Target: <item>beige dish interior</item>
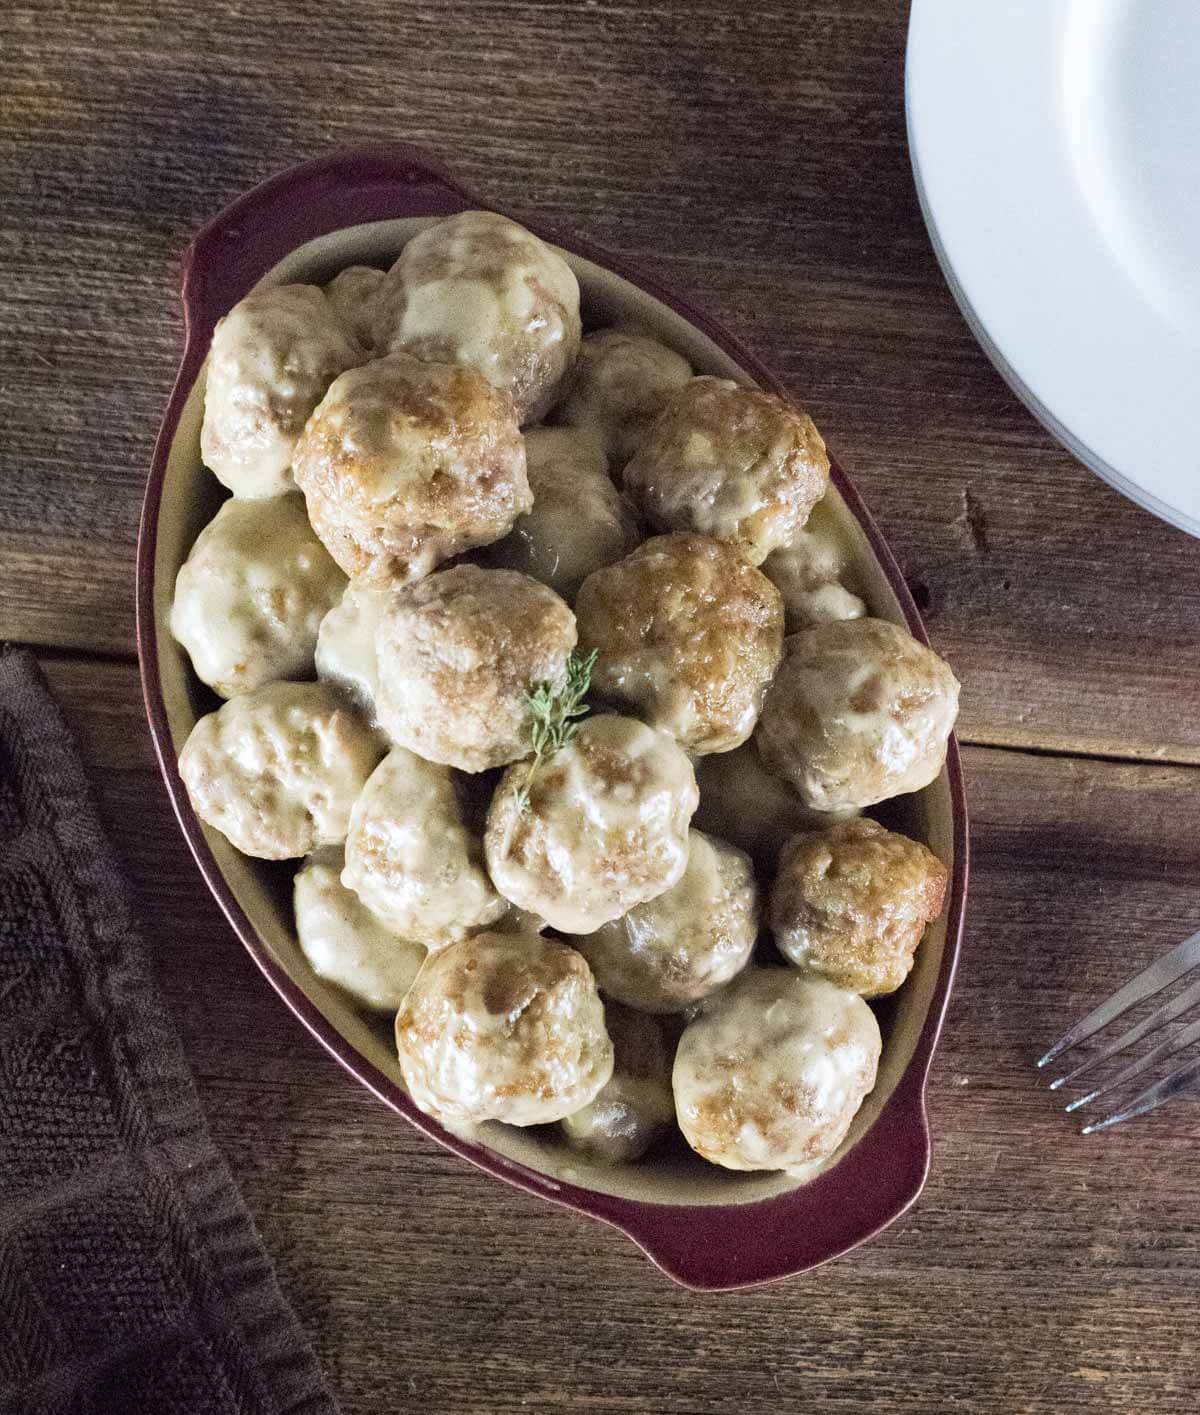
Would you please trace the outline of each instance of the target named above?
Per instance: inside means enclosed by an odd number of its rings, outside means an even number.
[[[175,577],[194,540],[225,496],[215,479],[202,465],[200,450],[204,371],[186,401],[168,459],[156,543],[154,599],[161,685],[176,754],[198,718],[217,704],[195,678],[167,626]],[[795,1188],[796,1180],[784,1174],[740,1175],[704,1163],[683,1148],[637,1165],[611,1169],[584,1161],[544,1134],[488,1124],[468,1137],[549,1177],[621,1196],[665,1203],[713,1204],[758,1201]],[[402,1085],[388,1024],[364,1017],[342,994],[313,976],[298,947],[291,917],[289,869],[243,858],[219,833],[205,827],[207,843],[231,891],[277,963],[329,1022],[366,1060],[398,1085]],[[629,282],[588,261],[567,254],[583,291],[585,324],[592,327],[622,320],[636,320],[687,357],[697,371],[753,381],[739,366],[686,320]],[[877,1085],[857,1116],[842,1151],[855,1144],[877,1118],[909,1063],[935,989],[945,943],[945,917],[929,929],[906,987],[879,1012],[885,1044]],[[264,277],[263,284],[294,282],[322,283],[350,264],[390,265],[408,238],[431,220],[417,217],[349,228],[301,246]],[[845,546],[853,580],[875,615],[903,623],[899,606],[862,530],[833,488],[816,513]],[[908,799],[902,829],[924,840],[953,872],[953,824],[950,792],[945,771],[928,789]]]

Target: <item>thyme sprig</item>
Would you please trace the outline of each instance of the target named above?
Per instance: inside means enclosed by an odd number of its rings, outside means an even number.
[[[565,677],[559,685],[543,681],[525,696],[530,715],[529,742],[532,758],[523,785],[514,789],[514,798],[518,815],[529,808],[530,788],[537,774],[545,762],[573,739],[583,718],[590,710],[586,700],[597,658],[597,650],[585,656],[572,653],[567,663]]]

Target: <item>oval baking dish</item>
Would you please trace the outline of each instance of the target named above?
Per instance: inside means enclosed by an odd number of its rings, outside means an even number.
[[[187,336],[179,372],[162,423],[144,502],[138,549],[138,638],[146,709],[168,792],[190,848],[210,888],[245,947],[294,1014],[359,1081],[426,1134],[491,1174],[549,1200],[610,1223],[627,1234],[675,1281],[702,1290],[726,1289],[773,1280],[811,1268],[866,1240],[908,1209],[923,1186],[931,1152],[923,1089],[952,984],[963,921],[967,872],[967,820],[957,747],[952,737],[944,771],[929,788],[900,802],[906,830],[926,841],[951,869],[946,911],[927,933],[908,984],[878,1009],[885,1042],[878,1080],[838,1154],[818,1176],[803,1185],[783,1174],[739,1174],[704,1165],[683,1152],[635,1167],[606,1169],[554,1145],[538,1134],[490,1124],[470,1133],[452,1133],[416,1109],[403,1089],[390,1035],[311,973],[293,936],[287,868],[245,858],[196,818],[177,770],[177,753],[205,704],[203,691],[167,627],[176,572],[223,494],[199,457],[204,363],[215,322],[259,282],[323,282],[349,264],[389,265],[408,237],[431,219],[482,205],[447,172],[412,148],[389,146],[351,150],[286,171],[241,197],[196,237],[185,258],[182,290]],[[697,371],[735,377],[781,393],[779,382],[725,330],[669,289],[580,240],[539,230],[562,248],[580,280],[586,325],[635,319],[687,356]],[[875,615],[904,624],[924,642],[925,632],[898,568],[846,474],[834,465],[828,510]]]

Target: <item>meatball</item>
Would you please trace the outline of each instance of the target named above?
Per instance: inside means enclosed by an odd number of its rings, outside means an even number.
[[[333,381],[346,370],[361,362],[364,356],[319,287],[303,285],[284,285],[253,291],[216,324],[209,356],[201,444],[204,462],[237,497],[258,498],[276,496],[294,489],[290,468],[294,448],[308,418]]]
[[[380,298],[380,335],[387,348],[411,353],[422,359],[463,365],[483,375],[496,388],[509,395],[521,424],[537,422],[553,404],[561,381],[575,357],[580,342],[579,287],[572,269],[556,250],[519,225],[492,211],[467,211],[434,224],[410,240],[389,273]]]
[[[648,428],[673,393],[691,380],[692,368],[684,358],[652,337],[632,330],[604,329],[585,337],[565,385],[564,395],[554,414],[556,421],[587,431],[599,440],[613,467],[623,467],[632,456]]]
[[[842,564],[836,549],[830,542],[807,531],[801,531],[791,545],[772,552],[763,564],[763,572],[779,589],[784,606],[786,631],[790,634],[827,622],[860,618],[866,615],[866,606],[861,598],[851,592],[841,583]]]
[[[759,921],[758,895],[750,860],[742,851],[691,829],[686,870],[675,886],[575,942],[588,961],[604,994],[637,1009],[658,1013],[682,1012],[724,986],[746,966],[755,945]]]
[[[435,951],[499,920],[509,907],[497,893],[485,872],[480,841],[466,826],[450,771],[397,747],[386,756],[368,780],[351,813],[342,880],[388,928]]]
[[[386,278],[382,270],[359,265],[346,268],[324,287],[326,296],[339,318],[365,351],[375,351],[377,338],[377,317],[376,298]]]
[[[605,1029],[604,1009],[584,958],[563,943],[536,935],[484,933],[462,940],[428,957],[396,1018],[396,1039],[401,1071],[413,1101],[426,1112],[456,1125],[496,1120],[519,1126],[551,1123],[575,1112],[594,1098],[613,1073],[613,1047]]]
[[[545,932],[546,926],[545,921],[535,915],[510,905],[509,911],[490,927],[490,931],[503,934],[541,934]]]
[[[881,1048],[880,1030],[871,1009],[861,998],[819,978],[809,978],[785,968],[750,969],[716,997],[684,1032],[678,1047],[672,1076],[678,1124],[691,1147],[711,1162],[735,1170],[783,1170],[807,1178],[838,1149],[863,1099],[874,1087]]]
[[[491,877],[506,899],[546,920],[550,927],[571,934],[586,934],[669,889],[683,874],[687,859],[687,828],[698,799],[693,768],[673,739],[635,720],[615,715],[585,719],[570,742],[539,766],[522,762],[507,769],[491,803],[485,836],[485,852]]]
[[[429,760],[476,772],[507,764],[530,753],[529,693],[540,683],[561,687],[576,640],[575,615],[552,590],[517,572],[481,568],[466,563],[393,592],[377,627],[378,709],[381,724],[392,739]]]
[[[294,909],[299,945],[314,972],[372,1010],[394,1013],[401,1004],[427,953],[424,946],[391,933],[369,912],[354,893],[342,884],[343,850],[331,847],[309,857],[294,878]]]
[[[383,753],[376,736],[327,684],[278,682],[234,698],[196,723],[179,757],[179,770],[196,813],[246,855],[266,859],[296,858],[345,839],[354,802]]]
[[[671,1056],[659,1021],[611,1002],[605,1006],[605,1025],[614,1049],[613,1075],[592,1101],[562,1121],[562,1129],[569,1147],[603,1164],[621,1164],[638,1160],[669,1128],[674,1120],[674,1104],[671,1086]]]
[[[171,634],[187,651],[197,676],[226,699],[278,680],[311,676],[319,625],[347,582],[310,527],[302,498],[295,494],[257,501],[229,499],[199,535],[177,577],[170,617]]]
[[[787,639],[783,663],[766,699],[755,739],[765,766],[789,780],[809,807],[829,811],[860,808],[927,786],[940,772],[957,712],[959,683],[945,662],[898,625],[872,618],[826,623]]]
[[[925,845],[889,830],[869,819],[854,819],[818,832],[799,834],[786,846],[770,896],[769,922],[779,951],[804,972],[818,975],[870,999],[896,991],[907,978],[926,926],[942,911],[947,881],[947,868]]]
[[[624,560],[590,575],[576,601],[582,651],[599,651],[592,682],[599,693],[645,718],[652,725],[672,735],[695,755],[728,751],[744,743],[755,727],[766,690],[781,661],[783,640],[783,608],[776,588],[729,545],[705,536],[682,533],[648,540]]]
[[[752,740],[732,752],[702,757],[695,762],[700,799],[694,822],[700,829],[731,841],[750,855],[764,870],[773,870],[783,846],[798,831],[823,827],[838,819],[842,813],[817,812],[806,806],[788,783],[767,772]]]
[[[320,624],[315,651],[315,667],[319,679],[340,685],[374,720],[378,681],[376,631],[392,592],[386,588],[377,588],[353,580],[347,586],[339,602],[326,613]]]
[[[791,543],[828,487],[829,463],[823,442],[810,417],[781,399],[728,381],[706,376],[695,378],[675,393],[642,439],[624,474],[624,488],[649,522],[661,531],[691,530],[731,542],[756,566],[774,550]]]
[[[552,587],[568,601],[572,601],[585,577],[595,570],[619,560],[636,546],[639,538],[636,517],[607,474],[607,462],[593,437],[569,428],[533,428],[525,436],[528,478],[534,500],[532,509],[517,520],[511,533],[488,550],[489,563],[524,572]]]
[[[532,503],[526,476],[524,445],[508,401],[472,370],[419,361],[399,353],[345,373],[333,383],[313,414],[295,450],[292,471],[305,496],[314,530],[346,573],[379,582],[419,578],[456,553],[499,539]]]

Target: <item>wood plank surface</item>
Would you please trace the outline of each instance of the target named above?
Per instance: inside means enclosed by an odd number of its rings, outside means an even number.
[[[182,332],[175,297],[178,259],[195,228],[248,185],[292,162],[359,141],[402,137],[441,153],[490,201],[564,225],[657,267],[749,339],[808,405],[874,508],[927,612],[931,633],[965,682],[962,731],[968,741],[1200,762],[1200,715],[1195,709],[1200,628],[1200,558],[1194,541],[1137,510],[1072,461],[1016,402],[968,333],[940,276],[916,207],[904,138],[903,59],[907,7],[902,0],[775,0],[743,7],[720,0],[445,0],[275,4],[14,0],[0,20],[0,637],[122,655],[133,654],[132,562],[141,489]]]
[[[1104,1137],[1082,1138],[1035,1081],[1032,1059],[1065,1025],[1195,925],[1200,853],[1200,772],[1193,768],[1072,760],[1001,750],[967,750],[975,834],[969,924],[955,996],[928,1097],[937,1141],[930,1183],[914,1211],[875,1242],[812,1275],[755,1292],[704,1298],[672,1287],[620,1235],[491,1181],[417,1135],[348,1078],[284,1010],[218,915],[175,827],[154,763],[131,666],[47,659],[48,677],[78,734],[114,840],[137,890],[152,960],[178,1020],[211,1124],[348,1415],[417,1408],[432,1412],[720,1412],[773,1411],[1192,1412],[1196,1409],[1200,1222],[1195,1203],[1195,1106],[1185,1103]]]
[[[77,733],[212,1125],[347,1415],[401,1410],[736,1415],[754,1411],[1189,1412],[1200,1408],[1200,1224],[1195,1201],[1195,1104],[1104,1137],[1083,1138],[1034,1079],[1032,1059],[1066,1024],[1197,925],[1200,794],[1200,553],[1195,542],[1130,505],[1078,465],[1026,413],[974,343],[937,269],[912,191],[903,112],[905,0],[341,0],[213,0],[9,0],[0,24],[0,636],[34,644]],[[675,1289],[620,1235],[496,1184],[424,1140],[353,1083],[286,1013],[225,925],[187,854],[156,772],[133,667],[133,554],[145,472],[179,349],[178,261],[195,228],[262,176],[341,145],[392,138],[426,144],[494,203],[582,233],[661,272],[742,335],[806,402],[885,529],[941,648],[964,681],[962,730],[975,836],[967,944],[928,1099],[938,1142],[929,1185],[914,1211],[872,1244],[809,1276],[762,1291],[704,1298]]]

